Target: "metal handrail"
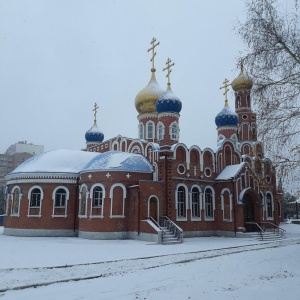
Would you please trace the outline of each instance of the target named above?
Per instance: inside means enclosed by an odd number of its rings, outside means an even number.
[[[166,234],[165,230],[164,230],[154,218],[150,216],[150,217],[147,218],[149,219],[164,233],[162,234]]]
[[[182,241],[183,237],[183,230],[176,224],[166,216],[162,216],[161,219],[161,223],[166,226],[163,227],[167,227],[176,237]]]
[[[273,227],[268,229],[274,229],[274,233],[277,228],[277,231],[278,235],[283,236],[285,236],[284,232],[285,234],[286,230],[282,228],[271,222],[258,222],[261,224],[268,224],[272,226]]]

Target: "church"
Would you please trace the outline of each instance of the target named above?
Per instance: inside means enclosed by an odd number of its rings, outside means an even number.
[[[201,149],[196,145],[189,148],[180,139],[180,114],[183,102],[171,90],[170,73],[174,64],[169,58],[164,69],[167,73],[168,82],[166,91],[156,82],[155,55],[155,48],[160,44],[153,38],[148,52],[152,53],[152,65],[149,83],[135,97],[135,107],[138,113],[138,138],[128,138],[120,135],[105,140],[104,135],[97,125],[97,103],[94,108],[94,125],[85,133],[86,145],[85,150],[58,150],[46,152],[30,158],[6,176],[6,211],[3,234],[19,236],[74,236],[90,239],[136,239],[161,243],[174,242],[182,242],[184,237],[221,236],[240,237],[249,232],[259,230],[266,225],[277,227],[283,219],[282,200],[282,192],[279,184],[277,189],[275,169],[270,160],[264,154],[264,146],[257,138],[257,123],[256,116],[251,107],[251,90],[253,82],[244,72],[242,62],[240,74],[230,83],[226,78],[223,85],[225,100],[224,106],[215,118],[217,134],[217,146],[214,150],[209,148]],[[229,88],[233,89],[235,97],[235,111],[228,106],[227,95]]]

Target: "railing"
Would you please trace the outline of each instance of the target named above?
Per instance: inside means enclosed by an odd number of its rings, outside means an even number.
[[[258,230],[254,230],[256,231],[260,234],[262,241],[263,239],[263,233],[268,232],[272,232],[280,237],[285,237],[285,232],[287,231],[283,229],[273,223],[269,222],[245,222],[245,225],[249,225],[256,228]]]
[[[275,224],[271,222],[259,222],[259,223],[264,230],[264,231],[276,233],[277,235],[281,237],[285,237],[285,232],[287,231],[281,228]]]
[[[178,240],[182,242],[183,240],[183,230],[166,216],[162,216],[161,218],[160,216],[160,223],[162,227],[165,227],[175,235],[178,239]]]
[[[162,232],[165,236],[166,233],[165,231],[154,218],[150,217],[147,218],[152,221]]]
[[[245,222],[245,225],[251,225],[249,226],[254,227],[258,230],[256,230],[260,235],[260,236],[263,241],[263,233],[265,232],[264,230],[258,223],[254,222]]]

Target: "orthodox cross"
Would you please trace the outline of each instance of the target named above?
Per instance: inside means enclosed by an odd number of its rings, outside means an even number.
[[[94,114],[94,124],[96,124],[96,119],[97,109],[99,108],[95,102],[94,106],[94,110],[93,108]]]
[[[243,63],[243,59],[240,60],[240,65],[241,73],[243,73],[244,68]]]
[[[227,92],[229,91],[228,87],[232,84],[227,84],[229,83],[228,79],[225,78],[224,82],[222,83],[225,85],[219,88],[222,89],[224,88],[225,91],[224,91],[223,95],[225,95],[225,103],[228,103],[227,96]]]
[[[152,50],[152,57],[150,61],[152,61],[152,67],[151,71],[155,71],[154,64],[154,58],[156,54],[155,50],[154,52],[155,47],[156,47],[161,43],[159,42],[158,41],[155,45],[156,40],[153,36],[152,42],[151,40],[152,47],[151,47],[146,51],[149,52]]]
[[[168,87],[169,89],[171,84],[170,81],[170,73],[172,72],[171,67],[175,65],[174,61],[173,63],[170,62],[173,62],[169,59],[171,58],[168,58],[166,63],[167,67],[164,68],[163,71],[167,70],[167,73],[166,77],[168,78]]]

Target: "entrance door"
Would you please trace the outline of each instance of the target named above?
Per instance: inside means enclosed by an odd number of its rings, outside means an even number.
[[[157,204],[158,200],[156,198],[152,197],[149,202],[149,217],[152,217],[157,223],[158,221],[158,202]]]
[[[249,231],[254,231],[256,230],[256,226],[255,225],[245,224],[248,222],[255,222],[254,203],[254,202],[251,196],[249,195],[245,195],[244,198],[243,202],[244,206],[243,209],[244,221],[245,225],[244,225],[248,232]]]

